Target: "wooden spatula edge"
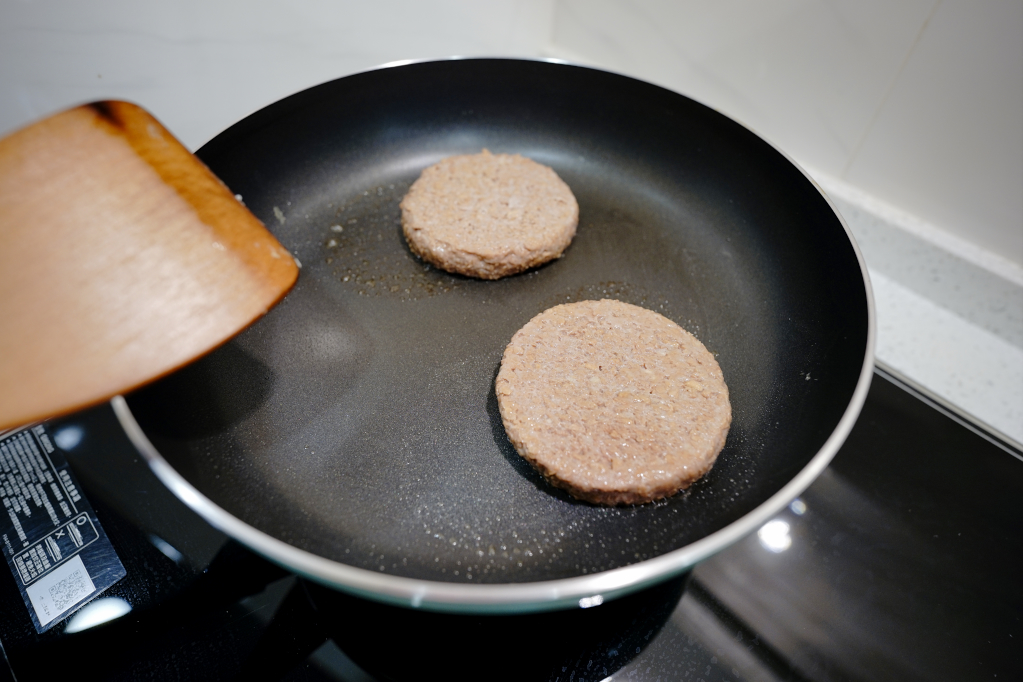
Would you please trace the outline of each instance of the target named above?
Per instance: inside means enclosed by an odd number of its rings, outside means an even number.
[[[82,409],[166,375],[224,343],[266,313],[293,287],[299,271],[293,257],[231,191],[146,111],[130,103],[107,100],[59,113],[0,140],[0,429]]]

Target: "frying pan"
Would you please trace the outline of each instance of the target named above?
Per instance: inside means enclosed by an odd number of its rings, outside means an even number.
[[[680,94],[613,73],[552,62],[476,59],[404,64],[343,78],[288,97],[244,119],[204,146],[197,154],[293,252],[304,268],[295,289],[263,319],[209,356],[113,405],[126,430],[164,483],[210,523],[292,571],[345,591],[396,604],[460,612],[524,612],[595,604],[667,579],[755,529],[802,491],[825,467],[849,431],[865,398],[873,366],[873,305],[864,263],[845,225],[828,199],[796,165],[749,129]],[[501,425],[493,385],[504,347],[515,331],[536,314],[560,302],[609,297],[654,309],[692,331],[717,357],[730,390],[734,417],[727,443],[712,471],[684,493],[658,503],[611,509],[578,502],[546,484],[513,450]],[[429,268],[409,252],[401,233],[398,203],[422,169],[448,155],[481,151],[524,155],[554,168],[573,190],[581,208],[577,236],[561,260],[500,281],[477,281]]]

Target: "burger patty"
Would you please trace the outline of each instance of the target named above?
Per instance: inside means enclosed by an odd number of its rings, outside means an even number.
[[[714,357],[694,336],[660,314],[629,304],[607,299],[558,305],[536,316],[514,335],[504,353],[495,388],[506,433],[520,455],[540,471],[549,482],[577,498],[602,505],[639,504],[671,496],[708,472],[724,445],[731,421],[731,409],[722,372]]]
[[[579,215],[578,205],[571,191],[552,169],[519,155],[493,154],[484,149],[480,154],[449,157],[425,169],[400,204],[403,231],[412,251],[425,261],[446,271],[484,279],[496,279],[519,272],[559,257],[574,237]]]

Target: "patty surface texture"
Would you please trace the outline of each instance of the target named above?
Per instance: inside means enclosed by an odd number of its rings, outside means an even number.
[[[412,251],[425,261],[446,271],[484,279],[495,279],[520,272],[559,257],[575,235],[579,213],[577,201],[569,188],[552,169],[519,155],[492,154],[485,149],[479,154],[448,157],[425,169],[400,203],[403,232]]]
[[[721,369],[712,354],[695,337],[664,316],[637,306],[607,299],[558,305],[534,317],[515,334],[504,352],[495,387],[505,431],[520,455],[538,469],[549,482],[582,500],[607,505],[640,504],[673,495],[707,473],[722,449],[731,423],[731,407]]]

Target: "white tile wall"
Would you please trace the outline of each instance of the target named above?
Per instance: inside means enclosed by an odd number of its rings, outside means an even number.
[[[1023,265],[1023,2],[998,0],[945,0],[934,12],[856,153],[842,177],[852,184]]]
[[[579,59],[653,81],[689,95],[740,120],[798,158],[921,216],[924,220],[1023,265],[1023,2],[1003,0],[725,0],[711,3],[695,0],[556,0],[552,55]]]
[[[560,0],[556,4],[553,49],[564,48],[597,63],[665,85],[728,113],[833,175],[839,177],[932,8],[936,0],[901,2],[851,0],[827,3],[810,0],[775,2],[672,0]]]
[[[0,0],[0,135],[40,117],[80,102],[109,98],[129,99],[146,107],[193,150],[231,124],[263,106],[309,86],[395,60],[471,55],[538,56],[549,40],[553,10],[552,0],[454,0],[365,2],[321,0],[178,0],[169,3],[156,0]]]

